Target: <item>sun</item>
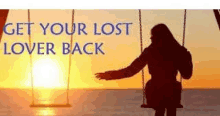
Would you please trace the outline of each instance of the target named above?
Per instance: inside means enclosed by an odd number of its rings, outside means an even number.
[[[45,59],[41,59],[35,62],[33,66],[33,81],[34,87],[43,88],[64,88],[65,86],[64,80],[62,75],[63,75],[58,63],[51,59],[47,58]]]

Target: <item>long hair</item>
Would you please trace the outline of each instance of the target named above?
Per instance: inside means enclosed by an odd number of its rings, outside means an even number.
[[[181,46],[176,40],[173,36],[171,32],[168,27],[164,24],[157,24],[157,25],[153,27],[151,31],[152,37],[151,39],[154,39],[153,41],[155,42],[153,43],[158,43],[162,44],[159,46],[163,47],[174,48],[178,47],[179,48]]]

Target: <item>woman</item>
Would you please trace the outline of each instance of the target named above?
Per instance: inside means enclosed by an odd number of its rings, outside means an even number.
[[[123,69],[104,72],[105,73],[97,73],[96,76],[99,79],[111,80],[120,79],[131,77],[136,74],[142,69],[143,69],[146,64],[148,64],[149,73],[151,74],[151,80],[147,82],[145,90],[146,98],[147,100],[147,104],[156,110],[155,116],[164,116],[165,110],[167,107],[167,116],[176,116],[176,107],[180,104],[181,96],[181,84],[175,79],[179,70],[181,76],[185,79],[189,79],[192,75],[192,61],[191,54],[183,47],[177,42],[168,28],[165,24],[158,24],[152,28],[151,33],[151,38],[150,38],[152,42],[150,46],[144,49],[140,56],[131,63],[131,65]]]

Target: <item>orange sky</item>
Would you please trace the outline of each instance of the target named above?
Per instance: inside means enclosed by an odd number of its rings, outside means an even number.
[[[82,45],[89,42],[104,42],[103,49],[105,51],[105,55],[84,55],[74,54],[72,57],[72,64],[70,82],[70,88],[141,88],[141,77],[140,73],[136,74],[134,77],[122,80],[112,81],[101,81],[94,78],[94,74],[98,72],[126,67],[140,54],[138,10],[75,10],[75,22],[82,22],[86,24],[88,35],[73,35],[74,42],[78,42]],[[193,76],[191,80],[183,81],[184,88],[219,88],[220,78],[220,46],[220,33],[212,10],[187,10],[186,35],[186,42],[185,46],[191,51],[193,57],[194,71]],[[58,70],[58,74],[52,77],[45,79],[42,78],[43,81],[54,82],[53,87],[66,87],[68,71],[68,55],[64,55],[60,52],[62,48],[62,42],[70,42],[70,36],[64,33],[58,36],[50,34],[49,30],[47,35],[43,35],[39,23],[55,23],[53,22],[67,23],[71,24],[71,10],[30,10],[31,18],[31,22],[35,23],[31,30],[32,42],[53,42],[55,45],[56,55],[43,55],[33,54],[33,58],[34,68],[39,62],[43,62],[47,59],[56,64]],[[24,88],[31,87],[30,69],[29,66],[29,56],[26,52],[21,55],[4,55],[4,50],[3,46],[5,42],[9,45],[11,45],[16,42],[28,42],[28,36],[26,33],[26,27],[23,28],[24,35],[8,35],[4,34],[2,38],[0,50],[0,76],[0,88]],[[155,25],[159,23],[165,23],[170,29],[175,37],[181,44],[182,40],[184,10],[142,10],[143,40],[144,47],[147,47],[150,43],[150,29]],[[93,23],[100,25],[107,22],[115,24],[119,22],[129,22],[133,23],[130,29],[130,36],[123,33],[120,35],[100,35],[102,36],[93,35]],[[7,23],[27,22],[27,10],[10,10],[7,20]],[[145,67],[146,81],[151,77]],[[40,78],[37,73],[33,76]],[[60,85],[55,84],[59,81]],[[34,86],[38,86],[36,82]]]

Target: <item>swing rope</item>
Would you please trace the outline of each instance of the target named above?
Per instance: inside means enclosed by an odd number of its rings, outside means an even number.
[[[70,52],[69,57],[69,65],[68,78],[67,91],[67,104],[69,104],[69,96],[68,98],[69,94],[69,87],[70,77],[71,67],[71,63],[72,59],[71,61],[72,54]],[[71,33],[73,31],[74,17],[74,8],[72,11],[72,24]],[[73,34],[71,34],[70,44],[70,48],[72,51]]]
[[[34,85],[33,80],[34,82],[33,71],[33,67],[32,58],[32,54],[28,55],[30,56],[30,70],[31,78],[32,92],[32,104],[34,104]],[[29,32],[29,44],[30,48],[32,48],[31,45],[31,35]],[[30,11],[28,8],[28,21],[30,24]]]
[[[143,43],[142,40],[143,42],[142,35],[142,28],[141,15],[141,11],[139,8],[139,19],[140,33],[140,42],[141,54],[143,51]],[[182,46],[184,46],[185,42],[185,36],[186,22],[186,17],[187,11],[185,8],[184,12],[184,16],[183,31],[183,35]],[[144,69],[142,69],[142,84],[143,98],[143,105],[142,106],[146,105],[145,104],[145,87],[144,83],[145,85],[144,74]],[[182,87],[182,75],[180,79],[181,85]]]
[[[182,45],[184,48],[185,42],[185,36],[186,22],[186,16],[187,12],[185,8],[184,13],[184,18],[183,31],[183,36]],[[181,75],[180,81],[182,86],[182,80],[183,80]]]
[[[33,65],[32,54],[28,55],[30,56],[30,71],[31,77],[32,93],[32,105],[30,106],[35,107],[49,107],[47,106],[52,107],[64,107],[61,105],[57,105],[59,104],[53,105],[41,105],[37,104],[39,105],[34,105],[35,101],[34,103],[34,84],[33,69]],[[69,86],[70,80],[71,64],[71,55],[72,57],[71,53],[69,56],[69,68],[68,66],[69,70],[68,75],[67,90],[67,104],[68,108],[70,106],[69,103]],[[71,32],[73,31],[74,15],[74,8],[72,11],[72,25]],[[71,50],[72,48],[73,34],[71,34],[70,45]],[[31,43],[31,34],[29,34],[29,44],[30,48],[32,48],[31,45],[32,41]],[[28,8],[28,21],[30,24],[30,11]]]
[[[143,51],[143,43],[142,40],[143,42],[142,35],[142,28],[141,15],[141,9],[139,9],[139,18],[140,32],[140,44],[141,54]],[[142,69],[142,82],[143,96],[143,104],[145,104],[145,86],[144,83],[145,85],[144,74],[144,69]]]

